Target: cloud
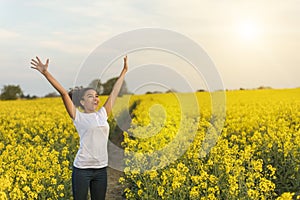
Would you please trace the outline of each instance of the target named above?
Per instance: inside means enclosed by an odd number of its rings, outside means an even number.
[[[42,48],[49,49],[57,51],[59,51],[72,54],[86,54],[90,52],[90,48],[87,46],[74,43],[70,42],[55,40],[43,40],[38,43],[38,45]]]
[[[9,30],[5,29],[0,29],[0,36],[1,40],[10,39],[12,39],[20,37],[20,34],[14,31]]]

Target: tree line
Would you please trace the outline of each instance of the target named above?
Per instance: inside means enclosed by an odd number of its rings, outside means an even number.
[[[6,100],[27,99],[33,99],[38,97],[36,96],[26,95],[25,96],[23,91],[20,86],[21,85],[4,85],[2,89],[1,88],[0,100]],[[99,95],[109,95],[112,90],[114,85],[118,78],[119,77],[117,77],[109,79],[106,83],[102,83],[100,79],[95,79],[87,86],[95,89]],[[129,92],[125,81],[124,81],[120,91],[119,96],[121,96],[125,94],[129,94],[131,92]],[[52,92],[47,94],[43,97],[57,97],[60,95],[55,92]],[[81,87],[83,86],[76,86],[75,88]],[[74,88],[70,88],[71,91]]]

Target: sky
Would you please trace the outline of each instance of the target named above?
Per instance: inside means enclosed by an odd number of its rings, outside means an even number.
[[[180,92],[201,89],[209,89],[214,78],[221,81],[224,89],[256,88],[262,86],[266,86],[274,88],[291,88],[300,87],[300,58],[299,54],[300,44],[300,0],[254,0],[250,1],[224,0],[212,0],[208,1],[196,0],[181,1],[177,0],[154,0],[150,1],[130,0],[89,0],[85,1],[73,0],[58,1],[34,0],[0,0],[0,89],[5,85],[19,85],[25,94],[42,96],[55,91],[42,75],[30,68],[30,60],[36,56],[40,57],[42,61],[50,59],[49,70],[58,81],[67,89],[79,85],[87,86],[93,79],[100,79],[103,83],[110,78],[118,76],[122,68],[122,56],[128,54],[129,69],[126,79],[128,89],[136,93],[142,93],[148,90],[163,90],[174,89]],[[138,35],[138,39],[129,34],[141,29],[166,30],[177,34],[199,46],[204,52],[196,51],[192,48],[186,51],[196,59],[198,52],[202,55],[198,59],[203,59],[203,66],[194,66],[192,61],[171,50],[180,47],[179,42],[170,40],[173,37],[157,37]],[[114,57],[107,56],[106,65],[102,65],[102,61],[92,60],[92,55],[104,59],[110,52],[97,51],[103,44],[112,43],[127,33],[127,37],[119,42],[124,46],[142,39],[147,43],[152,40],[170,44],[169,52],[158,48],[144,48],[121,52]],[[204,71],[205,67],[215,68],[218,74],[214,71],[213,77],[208,77]],[[99,69],[89,66],[90,61],[94,63]],[[115,48],[120,48],[117,43]]]

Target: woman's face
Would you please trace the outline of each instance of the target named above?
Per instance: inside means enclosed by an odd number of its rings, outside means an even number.
[[[83,99],[79,102],[83,105],[84,109],[84,111],[87,113],[96,112],[94,111],[98,108],[99,102],[99,100],[98,95],[96,91],[92,89],[88,90],[87,90],[82,98]]]

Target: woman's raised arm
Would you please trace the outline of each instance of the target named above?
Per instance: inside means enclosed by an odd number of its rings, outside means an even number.
[[[60,94],[62,98],[66,109],[68,113],[72,119],[75,119],[75,115],[76,111],[75,107],[68,93],[61,85],[50,73],[48,70],[49,59],[47,59],[45,64],[42,63],[38,57],[35,58],[37,59],[32,59],[31,62],[31,68],[38,70],[39,72],[45,76],[45,77],[50,83]]]
[[[124,64],[123,69],[114,86],[111,93],[110,94],[108,98],[104,104],[104,108],[105,108],[108,116],[111,113],[112,109],[112,108],[119,93],[124,80],[125,75],[128,70],[127,57],[126,55],[124,58]]]

